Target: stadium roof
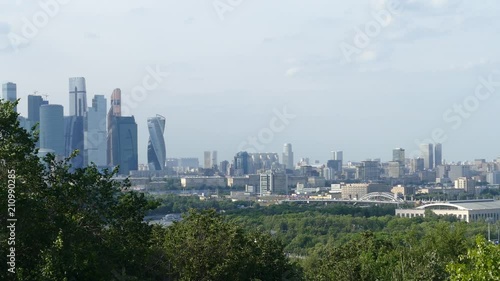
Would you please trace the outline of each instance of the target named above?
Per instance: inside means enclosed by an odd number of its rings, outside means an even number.
[[[425,209],[435,207],[448,207],[449,209],[470,210],[483,210],[496,209],[500,209],[500,200],[485,199],[487,200],[472,200],[454,201],[434,203],[428,204],[421,206],[417,207],[417,209]]]

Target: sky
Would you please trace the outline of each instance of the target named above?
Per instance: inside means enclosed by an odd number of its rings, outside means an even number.
[[[405,147],[407,157],[417,156],[419,142],[443,142],[443,158],[450,162],[483,158],[491,160],[500,155],[498,122],[500,103],[500,2],[491,0],[480,1],[414,0],[336,1],[330,0],[252,0],[109,0],[45,0],[35,1],[14,0],[0,2],[0,82],[17,82],[20,114],[27,115],[26,96],[35,92],[46,95],[51,104],[63,104],[68,115],[68,77],[86,77],[88,104],[96,93],[105,95],[109,101],[113,89],[121,88],[127,113],[135,116],[139,132],[139,163],[146,163],[148,133],[146,119],[159,113],[167,118],[165,137],[168,157],[203,157],[204,150],[218,150],[219,160],[230,160],[240,150],[282,153],[284,143],[292,143],[296,161],[303,157],[323,162],[329,159],[331,150],[344,150],[344,161],[359,161],[371,158],[391,160],[393,147]]]

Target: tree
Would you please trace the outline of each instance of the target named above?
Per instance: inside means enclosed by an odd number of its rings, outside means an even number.
[[[14,170],[16,175],[14,191],[15,199],[16,236],[15,245],[15,273],[8,272],[5,268],[7,264],[4,260],[0,274],[1,280],[53,280],[111,280],[126,270],[126,274],[141,280],[149,280],[149,273],[145,270],[151,249],[149,240],[151,227],[143,222],[144,214],[154,206],[140,194],[128,191],[128,181],[122,184],[112,179],[118,170],[101,172],[95,165],[82,169],[71,169],[70,158],[58,161],[51,153],[43,159],[38,158],[35,146],[37,135],[33,135],[19,127],[18,114],[13,111],[14,103],[0,101],[0,190],[2,203],[6,201],[9,190],[8,174]],[[9,234],[3,226],[0,235],[0,243],[6,246]],[[6,247],[2,246],[0,250],[3,260],[7,256]],[[0,217],[2,222],[7,221],[6,212],[2,211]]]
[[[479,235],[476,239],[476,244],[474,248],[468,250],[466,255],[462,255],[459,260],[459,261],[448,264],[446,268],[450,276],[450,280],[455,281],[463,281],[468,280],[472,281],[479,280],[492,280],[490,281],[500,280],[500,247],[489,242]]]
[[[236,224],[228,222],[213,210],[197,211],[191,210],[181,222],[176,222],[165,230],[163,242],[167,272],[171,280],[282,280],[286,277],[290,280],[301,276],[289,262],[283,251],[283,245],[266,234],[255,232],[246,232]]]

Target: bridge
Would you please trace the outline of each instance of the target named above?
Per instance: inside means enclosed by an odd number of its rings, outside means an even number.
[[[358,199],[340,199],[318,198],[295,198],[297,199],[291,198],[285,199],[280,201],[280,203],[287,202],[302,202],[309,203],[314,202],[337,203],[353,203],[355,206],[357,203],[378,204],[394,204],[398,205],[406,202],[400,198],[395,197],[394,194],[387,192],[373,192],[369,193]]]

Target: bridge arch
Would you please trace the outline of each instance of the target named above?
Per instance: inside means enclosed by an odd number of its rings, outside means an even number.
[[[399,198],[395,197],[396,196],[392,193],[386,192],[373,192],[365,195],[358,200],[363,201],[376,201],[378,200],[383,201],[402,202],[403,202],[403,200]]]

